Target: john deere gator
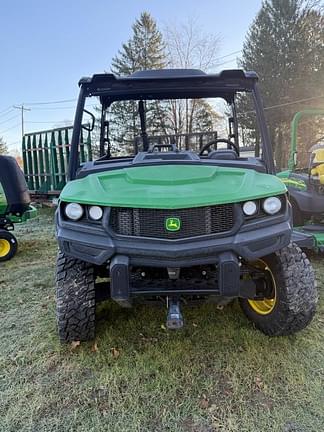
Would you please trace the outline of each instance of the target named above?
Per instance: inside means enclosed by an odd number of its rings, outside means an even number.
[[[313,268],[301,249],[291,242],[292,230],[291,210],[285,184],[276,177],[272,151],[255,73],[238,70],[226,70],[217,74],[207,74],[199,70],[154,70],[138,72],[124,78],[104,73],[81,79],[69,160],[69,181],[62,191],[56,216],[56,227],[59,250],[57,261],[57,317],[59,334],[61,341],[88,340],[95,336],[96,320],[96,303],[99,298],[108,297],[123,307],[131,307],[138,302],[159,302],[166,307],[166,327],[179,330],[185,322],[181,305],[211,300],[223,305],[237,299],[245,315],[266,335],[289,335],[306,327],[314,316],[317,298]],[[182,149],[177,142],[156,143],[148,138],[147,123],[163,127],[171,123],[175,109],[204,103],[210,99],[227,106],[228,126],[217,138],[205,143],[199,148],[190,148],[190,142]],[[242,93],[251,97],[262,144],[255,155],[244,155],[240,141],[237,100]],[[89,113],[89,106],[100,104],[100,154],[96,160],[80,164],[79,144],[82,127],[93,128],[94,116]],[[141,132],[141,143],[136,140],[130,146],[128,137],[116,144],[113,135],[119,132],[111,113],[112,105],[122,103]],[[196,121],[196,127],[204,128],[204,123]]]

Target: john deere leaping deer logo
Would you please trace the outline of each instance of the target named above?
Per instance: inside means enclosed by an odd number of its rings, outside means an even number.
[[[181,222],[180,218],[174,217],[170,217],[165,219],[165,227],[167,231],[179,231],[181,227]]]

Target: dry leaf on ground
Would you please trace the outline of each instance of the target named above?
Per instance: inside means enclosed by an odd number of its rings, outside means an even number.
[[[114,358],[118,358],[120,355],[120,351],[116,348],[112,347],[114,348],[111,348],[112,355]]]
[[[71,349],[71,350],[75,350],[76,348],[80,346],[81,342],[79,341],[72,341],[70,345]]]
[[[92,346],[91,348],[91,352],[98,352],[99,351],[98,346],[96,341]]]

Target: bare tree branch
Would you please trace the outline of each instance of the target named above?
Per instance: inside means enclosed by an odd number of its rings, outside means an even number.
[[[164,37],[166,44],[168,62],[168,66],[172,68],[196,68],[204,70],[210,69],[217,63],[221,37],[217,34],[206,34],[195,18],[189,18],[185,24],[180,24],[176,22],[170,23],[164,28]],[[192,133],[196,111],[198,107],[197,101],[189,101],[172,101],[170,110],[173,117],[171,121],[174,126],[175,133]]]

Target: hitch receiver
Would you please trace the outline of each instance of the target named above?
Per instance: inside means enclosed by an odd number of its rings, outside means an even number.
[[[167,316],[166,327],[169,329],[175,330],[179,329],[183,327],[183,319],[182,314],[180,310],[180,303],[178,299],[173,297],[171,297],[168,301],[168,311]]]

